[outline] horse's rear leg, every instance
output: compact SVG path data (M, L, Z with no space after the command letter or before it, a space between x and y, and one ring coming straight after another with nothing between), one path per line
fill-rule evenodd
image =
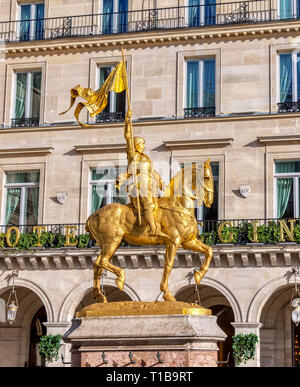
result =
M95 293L102 294L100 290L100 277L102 274L103 270L107 270L113 273L117 276L116 281L118 288L122 291L124 286L125 280L125 274L124 270L115 266L110 263L110 260L113 255L121 242L121 238L119 241L111 243L105 243L101 244L101 254L97 258L94 264L94 287Z
M202 243L201 241L196 238L192 240L181 244L183 248L205 254L205 259L199 271L195 271L194 276L194 277L196 284L200 284L201 281L204 276L208 270L210 263L211 260L213 256L213 251L211 247Z

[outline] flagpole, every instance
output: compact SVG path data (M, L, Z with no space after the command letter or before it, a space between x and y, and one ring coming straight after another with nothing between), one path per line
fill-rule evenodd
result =
M137 203L138 219L139 225L141 225L141 214L140 201L138 183L137 177L137 173L135 159L135 153L133 137L132 124L132 120L131 115L130 113L129 118L129 122L131 139L131 150L133 157L132 164L133 162L133 168L134 182L136 189L136 199ZM124 50L122 46L122 58L124 66L123 65L124 77L126 80L126 92L127 96L128 110L131 113L131 107L129 93L129 88L127 78L127 74L125 61Z

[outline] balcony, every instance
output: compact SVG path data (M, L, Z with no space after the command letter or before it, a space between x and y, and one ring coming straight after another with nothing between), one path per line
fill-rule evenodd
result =
M184 117L185 119L194 118L213 117L215 116L215 107L198 107L196 108L185 108L184 111Z
M104 123L119 122L123 122L124 120L124 113L122 112L101 112L96 118L96 123Z
M278 113L287 113L300 112L300 100L292 102L293 101L287 102L282 102L277 104L278 108Z
M26 127L30 127L39 126L39 117L34 117L32 118L15 118L11 119L11 127L13 128Z
M229 245L244 246L249 244L272 245L277 245L281 243L287 243L300 244L300 218L288 219L274 219L247 219L207 220L198 222L199 236L205 244L214 246L219 245ZM86 232L84 223L68 224L21 225L12 225L0 226L0 248L16 248L19 250L29 250L33 248L56 249L68 247L75 248L90 248L95 247L95 243ZM132 246L123 241L120 247L135 249L139 246Z
M212 3L207 5L174 7L131 11L125 12L82 15L28 20L6 21L0 23L0 40L6 42L17 42L79 37L96 36L127 33L190 28L198 28L210 26L259 23L272 21L300 19L300 9L293 8L291 3L291 9L279 10L277 0L250 0L236 2Z

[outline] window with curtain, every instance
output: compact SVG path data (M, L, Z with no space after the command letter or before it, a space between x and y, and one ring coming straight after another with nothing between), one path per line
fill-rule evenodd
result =
M122 186L119 190L115 185L118 177L120 173L127 173L127 166L117 166L115 167L99 167L91 169L90 186L90 213L92 213L98 209L108 204L115 203L119 203L126 204L126 187Z
M191 27L203 25L212 25L216 23L216 0L189 0L188 5L188 25Z
M40 175L39 171L28 171L24 172L6 172L5 189L5 225L19 226L20 225L34 225L38 224L39 191L39 185Z
M186 66L186 108L211 107L215 107L215 59L205 59L201 60L195 60L187 61Z
M300 14L300 1L298 0L279 0L279 17L280 19L284 19L299 18Z
M127 91L124 91L121 93L110 92L108 98L108 102L106 107L103 112L107 114L112 113L118 113L123 120L125 117L126 92ZM115 66L100 66L99 69L99 87L101 87L104 83L107 78L110 74L114 67Z
M277 218L292 218L300 216L299 206L300 198L299 184L300 180L300 161L279 161L275 163L275 172L276 194L276 214Z
M300 100L300 54L296 52L290 53L283 53L279 55L279 90L279 102L295 102Z
M15 75L15 105L14 111L13 118L39 118L40 116L41 85L41 74L40 70L35 72L17 72Z
M195 209L195 215L198 221L204 221L203 228L201 225L200 229L201 233L210 231L216 229L217 225L218 215L219 181L219 162L212 162L210 163L212 170L214 182L214 200L212 206L209 208L202 204L199 208L198 205ZM180 163L181 168L191 165L192 164L186 163Z
M102 33L107 34L127 32L128 16L128 0L103 0L102 17Z
M20 4L20 13L19 34L19 38L21 41L34 40L38 40L43 39L44 33L44 3L36 3L32 4Z

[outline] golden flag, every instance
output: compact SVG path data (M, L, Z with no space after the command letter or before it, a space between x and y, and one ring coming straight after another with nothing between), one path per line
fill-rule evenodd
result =
M96 116L104 110L107 105L108 95L111 90L117 93L121 93L128 88L127 80L125 62L121 60L112 71L100 89L94 91L90 88L83 88L82 86L78 85L70 91L71 95L71 100L70 107L64 112L60 113L60 115L65 113L70 110L78 96L86 100L88 102L80 102L77 106L75 110L74 114L79 125L86 127L90 127L90 125L83 124L79 120L79 115L82 109L86 107L92 117Z

